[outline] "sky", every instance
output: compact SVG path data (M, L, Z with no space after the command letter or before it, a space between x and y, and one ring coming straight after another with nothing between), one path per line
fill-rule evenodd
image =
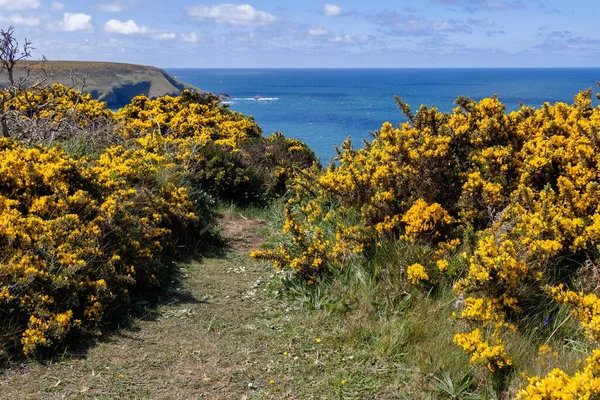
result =
M323 2L314 0L294 1L252 0L225 3L188 0L119 0L97 1L69 0L56 1L38 0L0 0L0 29L14 26L16 39L29 39L35 48L33 59L108 61L153 65L161 67L221 68L400 68L529 67L600 67L600 2L596 0L424 0L419 1L389 0Z

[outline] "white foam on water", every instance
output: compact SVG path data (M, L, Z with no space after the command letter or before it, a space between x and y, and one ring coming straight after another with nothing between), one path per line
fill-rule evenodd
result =
M259 98L233 98L229 101L276 101L280 100L280 98L272 97L261 97Z

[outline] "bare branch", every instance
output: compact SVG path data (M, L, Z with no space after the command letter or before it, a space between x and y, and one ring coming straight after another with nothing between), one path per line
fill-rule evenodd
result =
M87 81L91 75L91 74L86 75L81 73L75 73L72 69L69 73L69 78L71 82L71 87L77 90L82 93L83 93L85 88L87 85Z
M10 137L10 131L8 122L9 114L6 109L6 104L18 95L18 92L24 88L29 77L29 73L15 81L14 72L15 64L30 57L33 49L29 40L25 39L24 43L21 47L14 36L14 27L10 26L7 30L0 29L0 73L6 71L8 75L9 85L8 89L2 95L0 101L0 121L1 133L3 137Z
M14 36L14 27L10 26L7 31L0 29L0 72L7 71L10 83L13 87L15 85L14 74L14 67L17 62L27 59L31 57L31 52L34 48L31 46L31 42L26 38L22 48Z

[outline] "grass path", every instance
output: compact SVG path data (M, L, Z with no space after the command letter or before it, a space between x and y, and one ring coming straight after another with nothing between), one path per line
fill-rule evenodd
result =
M333 318L324 310L307 310L297 301L289 301L277 296L278 282L270 267L251 261L247 254L269 236L272 228L263 220L246 218L231 210L221 218L223 236L230 241L229 249L223 256L203 259L181 266L182 281L174 295L165 303L134 319L130 326L108 335L81 355L67 355L61 360L45 364L32 362L12 367L0 373L0 399L79 399L126 398L149 399L247 399L428 398L422 391L411 393L419 376L390 354L401 354L397 349L385 354L386 348L368 336L368 321L360 322L361 315L348 315L348 321ZM393 348L395 343L384 344Z

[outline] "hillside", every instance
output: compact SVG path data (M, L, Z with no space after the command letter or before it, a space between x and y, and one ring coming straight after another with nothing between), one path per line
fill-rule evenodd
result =
M106 102L108 107L114 108L128 104L133 97L142 94L152 98L168 95L179 95L184 88L202 92L199 88L183 83L165 71L156 67L128 64L100 62L50 61L43 63L35 61L20 63L16 69L15 77L24 77L29 69L32 82L43 75L43 68L50 77L48 83L58 83L81 88L79 83L73 84L72 76L85 77L86 81L84 92L89 93L96 99ZM8 82L7 74L0 74L0 86L5 86Z

